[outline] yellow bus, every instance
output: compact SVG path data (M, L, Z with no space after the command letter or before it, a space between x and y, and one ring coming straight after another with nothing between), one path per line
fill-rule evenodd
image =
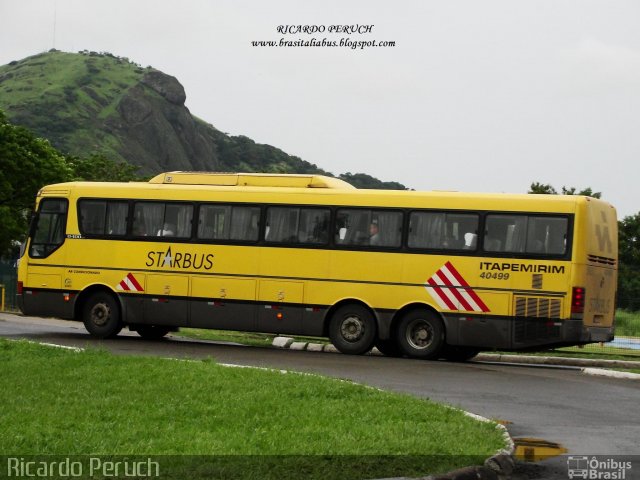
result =
M116 336L124 326L144 337L160 337L180 327L223 329L327 337L344 354L364 354L376 346L385 354L431 359L465 360L486 349L521 350L613 340L617 267L617 225L615 209L602 200L581 196L361 190L334 178L310 175L226 174L194 172L172 172L159 175L147 182L115 183L75 182L45 186L37 195L35 213L19 266L19 304L24 314L53 316L83 321L90 334L102 338Z

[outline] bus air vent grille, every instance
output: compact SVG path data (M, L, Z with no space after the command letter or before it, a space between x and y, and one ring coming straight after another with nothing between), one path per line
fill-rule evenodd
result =
M559 319L561 310L561 300L554 298L520 296L516 296L514 309L515 313L513 336L515 344L522 345L534 345L544 343L554 339L559 339L561 334L559 323L554 322L549 319Z
M515 296L515 317L521 317L544 318L550 318L555 319L560 318L561 306L561 300L554 298Z
M588 255L588 260L589 262L598 264L602 265L615 266L617 262L616 261L615 259L611 258L592 255Z

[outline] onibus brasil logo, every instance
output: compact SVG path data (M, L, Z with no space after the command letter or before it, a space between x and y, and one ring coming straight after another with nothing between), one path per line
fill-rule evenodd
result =
M576 478L585 479L620 480L631 479L631 476L627 476L627 472L632 469L632 462L628 461L617 460L613 458L605 458L593 456L569 456L567 460L568 472L568 478L572 479Z

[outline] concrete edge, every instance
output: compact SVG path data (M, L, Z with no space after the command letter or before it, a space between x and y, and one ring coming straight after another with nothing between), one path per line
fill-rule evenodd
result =
M481 361L532 364L553 365L583 367L618 368L636 368L640 369L640 361L604 360L550 356L546 356L510 354L502 354L480 353L472 360Z
M640 361L603 360L549 356L480 353L471 361L488 362L511 363L539 365L582 367L581 370L584 374L596 376L605 376L613 378L636 380L640 378L640 374L610 370L610 368L617 368L640 369ZM278 336L273 339L272 346L278 348L286 348L319 352L341 353L333 345L329 344L295 342L293 337ZM384 355L374 347L368 355Z
M634 380L640 380L640 374L635 373L631 372L625 372L605 369L597 368L583 368L581 372L587 375L598 376L602 376L614 378Z

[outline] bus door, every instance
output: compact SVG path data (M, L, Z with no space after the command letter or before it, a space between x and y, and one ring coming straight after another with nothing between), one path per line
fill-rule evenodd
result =
M72 302L68 302L69 295L62 291L64 287L64 281L62 277L62 271L54 266L66 264L66 250L62 247L66 238L66 225L68 205L67 199L59 198L43 198L40 203L29 233L27 259L23 259L29 266L29 271L23 284L22 305L22 312L29 315L39 315L58 316L64 318L72 316Z

